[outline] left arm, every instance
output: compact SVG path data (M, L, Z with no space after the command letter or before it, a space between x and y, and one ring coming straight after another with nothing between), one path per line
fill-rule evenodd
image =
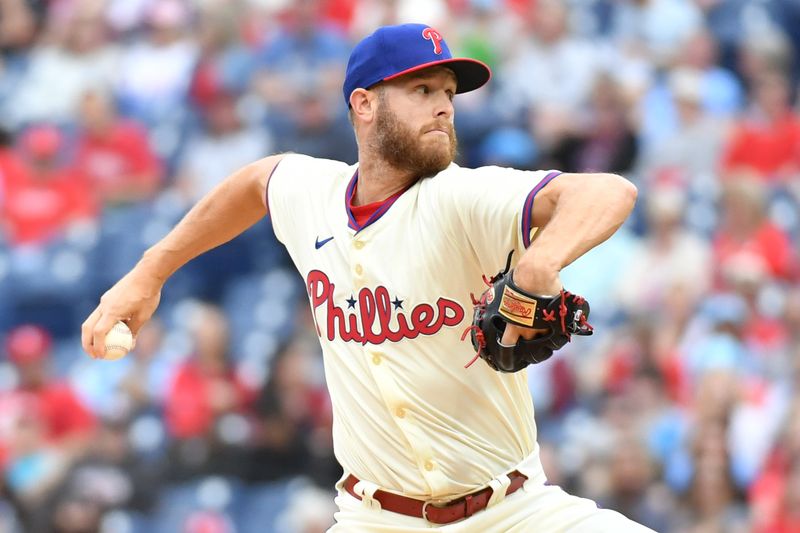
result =
M521 288L533 294L546 295L558 294L562 288L559 275L562 269L593 248L606 240L621 226L632 210L637 196L637 189L631 182L619 176L611 174L562 174L544 187L535 198L532 215L533 226L540 228L534 241L522 256L514 271L514 282ZM514 344L520 333L526 333L525 338L532 333L512 326L507 328L503 340L503 344Z

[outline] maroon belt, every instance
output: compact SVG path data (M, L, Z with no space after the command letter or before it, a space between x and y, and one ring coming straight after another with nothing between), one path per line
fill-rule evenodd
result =
M388 511L413 517L422 518L434 524L448 524L468 517L486 508L493 492L491 487L487 487L442 505L437 505L427 501L415 499L400 495L380 490L375 491L373 498L381 504L381 508ZM507 475L511 481L506 491L506 496L511 494L520 488L528 478L518 471L513 471ZM354 490L355 485L360 481L354 476L349 474L344 483L344 487L347 492L358 499L362 499Z

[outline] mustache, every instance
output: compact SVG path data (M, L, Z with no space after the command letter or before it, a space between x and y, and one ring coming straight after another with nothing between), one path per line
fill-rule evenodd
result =
M421 129L421 133L426 133L432 130L442 130L446 132L452 138L454 134L454 125L448 121L444 121L442 122L436 122L426 126Z

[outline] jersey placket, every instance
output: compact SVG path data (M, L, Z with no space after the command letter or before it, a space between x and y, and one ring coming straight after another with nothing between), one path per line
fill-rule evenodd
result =
M403 396L392 374L392 342L385 341L379 346L368 344L363 347L363 355L366 359L386 408L406 439L412 459L416 462L419 472L429 487L432 494L442 493L450 482L438 467L431 444L425 436L414 413L413 408ZM364 287L374 287L379 281L371 278L368 266L369 231L356 233L352 236L350 254L351 271L354 291L358 291Z

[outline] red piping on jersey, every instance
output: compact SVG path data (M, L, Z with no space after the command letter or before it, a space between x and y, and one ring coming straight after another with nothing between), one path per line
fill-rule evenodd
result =
M532 228L532 214L533 202L536 195L543 188L551 181L558 176L562 174L560 171L554 171L549 173L534 187L526 198L523 209L521 224L523 244L526 249L531 245L530 233Z

